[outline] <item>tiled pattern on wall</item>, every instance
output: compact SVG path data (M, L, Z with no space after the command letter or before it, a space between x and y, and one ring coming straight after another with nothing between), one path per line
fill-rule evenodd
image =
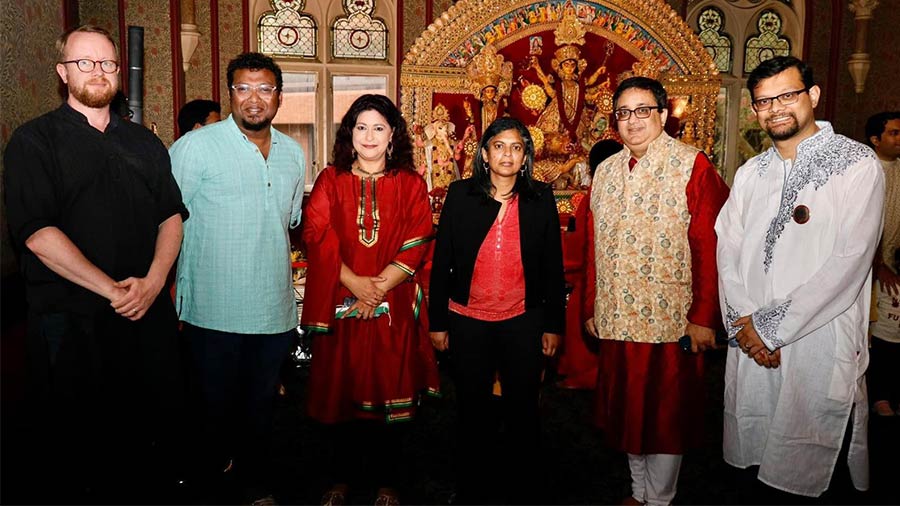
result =
M185 73L185 102L197 99L212 99L212 51L210 36L210 2L206 1L194 2L195 8L195 22L200 33L199 43L191 60L191 65Z
M220 45L219 50L220 72L220 89L222 105L222 112L223 118L230 113L230 108L226 78L226 72L229 61L239 54L243 52L243 17L241 0L218 0L219 14L219 37Z
M126 26L142 26L144 30L144 117L143 124L149 128L155 123L159 137L167 146L173 142L175 120L173 111L172 68L172 52L169 4L169 0L147 0L139 2L129 2L125 10Z
M3 24L0 33L0 82L5 83L0 88L0 151L4 151L11 134L21 124L59 106L61 99L59 92L59 80L54 70L56 58L55 42L63 27L62 1L54 0L4 0L0 5L0 18ZM0 214L0 260L3 275L15 271L17 267L10 243L4 209ZM4 170L0 162L0 176ZM2 200L2 186L0 186L0 200Z

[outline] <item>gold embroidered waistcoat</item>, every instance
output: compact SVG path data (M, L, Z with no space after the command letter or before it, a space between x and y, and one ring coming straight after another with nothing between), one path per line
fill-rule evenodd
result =
M689 214L686 191L698 150L663 133L651 142L646 153L629 172L628 164L632 153L626 148L599 165L594 177L590 202L595 224L596 297L594 305L594 318L600 338L645 343L662 343L675 342L683 335L692 298L691 256L688 239Z

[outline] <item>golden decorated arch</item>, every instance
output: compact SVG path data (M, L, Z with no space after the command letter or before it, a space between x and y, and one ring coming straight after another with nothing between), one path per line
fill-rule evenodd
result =
M536 135L535 144L546 141L547 147L539 158L552 159L553 119L557 120L559 131L571 141L568 150L585 155L594 141L618 136L611 125L611 95L618 81L635 74L659 79L668 90L671 121L665 126L668 132L710 153L715 133L716 98L721 84L714 63L694 32L664 0L547 0L538 2L518 0L460 0L427 27L405 56L401 69L401 110L414 129L427 158L440 138L440 123L445 120L451 144L466 144L464 152L470 156L484 121L505 113L523 120ZM574 62L575 74L566 75L563 60ZM458 172L464 173L465 161L459 161ZM579 188L569 183L556 188ZM481 93L491 86L494 92Z

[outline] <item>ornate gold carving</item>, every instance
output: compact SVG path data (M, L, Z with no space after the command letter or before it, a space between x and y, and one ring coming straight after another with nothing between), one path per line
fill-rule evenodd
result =
M586 31L573 12L567 10L554 33L556 42L558 46L567 45L583 45L585 42L584 36Z
M535 126L528 126L528 130L531 135L534 146L534 151L537 153L543 150L545 140L544 136L543 131L539 128Z
M522 94L522 100L524 105L530 110L536 113L542 110L546 104L547 96L542 87L535 84L530 84L523 89Z
M499 54L494 46L489 44L482 49L473 59L466 68L466 72L470 81L469 88L470 93L476 97L480 97L483 89L487 87L492 86L496 88L498 97L509 95L513 76L513 67L512 62L505 62L503 55Z
M425 125L430 119L432 93L469 94L473 85L464 70L473 61L484 41L483 32L506 15L528 7L556 9L557 16L565 10L567 14L547 21L519 24L516 30L501 34L493 34L491 44L498 51L525 37L555 29L558 44L564 40L565 53L553 56L565 57L580 50L574 42L589 32L610 40L638 60L631 71L639 75L657 76L671 96L689 96L691 101L690 121L693 127L696 146L710 153L714 141L716 101L720 83L714 62L694 33L665 0L548 0L538 2L531 0L459 0L430 25L414 43L404 58L401 74L401 108L406 118ZM643 40L637 45L628 32L585 22L582 27L584 34L564 25L565 17L583 5L600 10L606 9L630 21L659 47L652 57ZM596 103L598 112L612 109L605 89L603 95ZM541 101L534 97L534 103L547 101L545 95ZM668 67L660 73L663 64Z

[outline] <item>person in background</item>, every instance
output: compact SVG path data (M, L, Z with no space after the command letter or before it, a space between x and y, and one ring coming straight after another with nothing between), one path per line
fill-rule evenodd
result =
M878 249L874 257L873 270L876 283L875 287L877 320L871 325L871 362L869 372L869 390L871 394L873 410L878 416L895 416L894 406L898 406L895 413L900 416L900 384L894 370L900 363L900 273L898 258L900 254L900 111L886 111L869 117L865 127L866 142L874 149L884 171L885 189L883 230Z
M566 330L556 372L565 377L556 384L562 388L591 389L596 387L598 367L597 340L585 334L583 322L587 319L583 312L586 283L593 283L594 279L587 279L586 263L593 258L593 216L590 210L590 189L579 204L563 236L563 248L566 279L572 286L566 307ZM590 152L588 169L591 180L598 165L611 156L621 151L622 145L614 140L608 139L595 143Z
M440 385L434 353L428 342L426 310L417 271L423 264L432 233L432 218L425 181L415 170L407 124L392 101L383 95L365 94L354 101L340 123L335 140L332 165L319 174L308 201L302 238L307 246L309 266L301 325L314 336L309 383L308 415L325 425L335 451L328 470L334 485L323 495L322 504L337 505L348 501L349 485L360 482L364 471L378 484L375 505L399 504L398 486L405 480L404 458L398 451L423 394L437 395Z
M243 53L228 63L227 78L232 113L226 119L178 139L170 149L173 171L194 219L186 230L176 278L176 301L191 350L193 367L201 393L204 445L202 471L212 494L222 489L215 481L224 476L237 476L243 500L253 504L274 504L269 456L274 403L281 364L296 338L297 310L292 283L289 230L299 225L304 188L305 156L298 142L270 126L282 102L282 70L270 57L257 53Z
M178 129L180 136L182 136L189 132L221 120L221 105L217 102L211 100L199 99L195 99L185 104L180 110L177 117Z
M34 502L61 503L131 502L134 490L158 490L162 484L147 479L159 472L180 467L175 436L184 407L176 313L170 295L161 289L181 247L183 222L188 216L164 146L150 131L109 111L119 86L120 64L115 39L103 28L86 25L65 32L57 41L57 73L69 93L62 106L23 125L12 134L4 154L6 215L26 284L28 307L28 332L26 340L26 370L30 405L35 408L33 429L37 436L32 452L41 459L34 473L47 487L34 491Z
M540 501L540 457L539 391L545 358L555 355L564 326L565 297L559 219L552 189L532 179L535 146L526 127L517 119L506 117L493 121L484 133L474 161L473 177L452 183L442 210L435 246L430 286L430 326L432 343L439 351L451 350L459 413L458 502L480 504L507 501L514 503ZM496 371L502 379L503 393L500 400L505 433L502 446L497 448L497 428L490 416L493 401L492 388ZM496 468L500 470L500 484L494 484ZM498 489L501 495L491 495L491 489Z
M593 214L594 258L587 260L588 277L585 313L588 332L601 340L595 420L610 447L627 453L633 489L625 504L669 505L675 496L683 453L702 443L704 392L702 351L714 346L716 329L720 321L717 295L714 222L729 190L704 152L668 136L663 129L668 115L667 94L660 82L644 77L632 77L621 82L613 95L614 118L626 148L601 163L596 169L591 190L590 210ZM683 353L678 342L683 335L689 336L693 353Z
M716 222L721 308L729 335L738 346L728 349L725 378L723 456L726 462L740 469L752 488L743 492L751 502L794 503L798 496L819 497L834 484L836 489L851 481L858 491L868 489L868 407L864 377L868 362L867 329L870 309L872 263L881 230L884 189L883 171L871 149L834 132L830 123L814 121L814 111L821 93L813 78L812 69L796 57L766 59L750 73L747 84L758 123L774 142L774 146L749 160L737 171L731 193Z

